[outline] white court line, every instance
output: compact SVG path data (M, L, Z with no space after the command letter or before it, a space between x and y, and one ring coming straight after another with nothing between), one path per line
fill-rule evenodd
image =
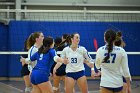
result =
M14 89L20 92L23 92L23 90L17 88L4 83L0 82L1 85Z

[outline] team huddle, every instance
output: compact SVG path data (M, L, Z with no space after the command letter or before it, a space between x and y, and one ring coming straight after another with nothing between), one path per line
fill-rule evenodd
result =
M95 77L101 76L100 85L100 93L131 93L131 76L129 71L127 54L123 48L125 44L122 38L122 33L120 32L116 32L111 29L109 29L104 33L104 37L105 45L99 48L96 53L96 57L95 59L91 57L85 47L79 45L80 39L80 34L76 33L69 35L65 34L60 38L56 38L55 40L51 37L50 36L46 37L45 38L42 32L36 32L32 33L26 41L25 44L25 50L28 50L28 56L22 56L20 60L22 63L22 68L21 73L24 79L26 88L25 87L25 92L32 93L60 93L60 81L63 80L64 82L64 87L65 93L76 93L75 89L74 89L76 82L81 92L82 93L88 93L88 88L87 79L85 75L85 69L84 64L85 64L91 68L91 76L94 80ZM56 51L62 51L60 55L57 55ZM51 76L53 79L53 84L51 84L50 79ZM97 71L94 71L96 67Z

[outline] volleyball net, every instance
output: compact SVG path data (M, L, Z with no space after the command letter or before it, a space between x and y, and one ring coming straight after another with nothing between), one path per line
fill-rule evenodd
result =
M112 10L92 10L85 8L82 10L69 10L71 9L65 10L39 10L23 9L0 9L1 20L2 19L15 19L15 17L19 17L20 19L20 20L43 21L95 21L100 22L98 21L107 22L138 22L140 21L140 11L134 11Z

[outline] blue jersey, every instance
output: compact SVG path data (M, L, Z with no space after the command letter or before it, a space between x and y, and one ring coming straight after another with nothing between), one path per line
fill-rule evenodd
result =
M56 56L57 55L55 50L51 48L52 49L48 49L50 50L45 54L41 54L37 52L38 53L36 53L32 56L31 56L30 60L32 61L37 60L37 63L35 67L33 68L36 69L42 70L48 73L49 75L50 71L50 70L54 62L54 58L53 60L54 56Z

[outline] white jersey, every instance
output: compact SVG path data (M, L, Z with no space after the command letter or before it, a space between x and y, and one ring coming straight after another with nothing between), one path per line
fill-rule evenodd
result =
M77 72L83 70L85 70L84 65L83 61L84 63L84 59L89 60L89 61L92 60L91 56L87 54L89 53L87 51L84 47L80 46L75 50L77 51L73 51L69 46L67 47L65 47L62 52L61 55L62 58L68 58L69 63L66 65L66 73L71 72Z
M33 46L29 49L28 54L28 59L27 57L26 61L29 61L31 56L37 52L38 52L38 48L35 46ZM38 61L33 61L35 62L31 62L28 64L28 68L31 73L32 70L35 66L37 62Z
M127 77L131 77L130 74L128 64L128 60L127 55L124 49L120 47L115 46L114 45L113 50L110 54L110 57L108 61L106 62L108 63L103 63L103 60L107 54L108 53L107 48L106 46L103 46L99 48L96 55L96 59L95 64L97 68L97 69L101 68L101 81L100 86L106 87L110 87L115 88L123 86L123 82L122 78L123 80L122 76ZM123 72L123 73L122 75L121 68Z

